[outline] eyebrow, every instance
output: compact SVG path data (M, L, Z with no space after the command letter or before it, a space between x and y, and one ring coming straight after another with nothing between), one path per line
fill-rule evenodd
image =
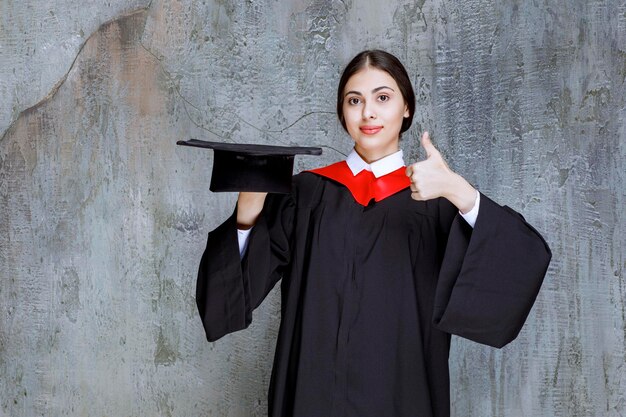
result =
M386 86L381 86L372 90L372 93L375 93L385 88L395 92L395 90L390 87ZM362 95L361 93L357 91L352 90L345 93L344 97L348 95L349 94L353 93L358 95Z

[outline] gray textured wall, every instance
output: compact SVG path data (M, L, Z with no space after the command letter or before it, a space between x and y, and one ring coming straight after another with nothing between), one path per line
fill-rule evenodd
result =
M555 255L539 297L520 338L500 351L455 338L450 358L454 416L626 416L626 284L625 280L626 98L626 5L620 1L413 1L197 1L0 1L0 416L263 416L280 309L278 286L255 313L251 328L207 343L194 304L195 274L207 233L232 212L235 195L208 192L212 154L174 146L175 140L193 137L262 143L325 146L323 158L298 158L297 171L336 161L352 147L333 114L338 73L356 51L380 46L400 56L412 77L419 102L414 124L402 145L412 162L419 158L418 134L427 128L453 168L495 200L519 210L548 240Z

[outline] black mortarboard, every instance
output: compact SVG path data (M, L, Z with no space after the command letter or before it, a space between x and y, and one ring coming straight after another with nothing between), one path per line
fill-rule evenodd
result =
M214 192L231 191L247 191L285 193L290 193L293 170L294 158L295 154L316 155L321 155L323 149L315 147L295 147L211 142L194 139L184 141L177 141L178 145L190 146L214 149L214 158L211 181L209 189Z

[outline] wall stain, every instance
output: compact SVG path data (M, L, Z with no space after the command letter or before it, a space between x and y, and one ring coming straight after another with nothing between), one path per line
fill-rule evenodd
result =
M81 305L79 291L80 293L80 279L77 272L74 268L64 268L59 284L60 286L60 307L66 316L72 323L76 323L77 315Z
M82 43L77 52L74 59L70 65L67 71L53 87L47 95L38 102L32 106L19 112L16 118L14 119L0 136L0 143L2 143L8 133L12 130L12 126L21 118L28 115L36 110L54 97L66 80L68 76L74 68L77 61L81 55L83 49L92 38L99 36L102 30L113 23L122 20L126 17L131 17L136 14L144 15L151 5L152 1L146 6L132 11L126 14L117 16L115 18L103 23Z
M571 108L573 104L571 90L566 86L560 93L557 97L552 98L548 103L548 107L554 114L558 122L559 127L562 129L569 124L569 120Z
M165 227L174 229L184 233L188 233L198 231L204 222L205 214L201 214L197 212L181 210L176 211L167 214L162 224Z
M155 365L163 365L168 366L173 364L176 362L178 355L176 351L172 348L168 340L164 336L162 327L159 327L159 333L157 338L155 351L154 356L154 361Z
M160 413L160 416L170 417L174 416L174 409L175 409L174 405L170 399L169 393L162 393L158 395L158 409Z
M603 86L598 88L587 90L584 94L580 105L578 117L576 117L576 121L583 122L596 122L602 125L606 123L611 116L609 104L611 103L611 92L607 87Z

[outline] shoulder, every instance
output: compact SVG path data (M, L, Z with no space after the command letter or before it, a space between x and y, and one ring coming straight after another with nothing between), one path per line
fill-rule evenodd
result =
M326 177L310 171L304 171L297 174L292 177L292 184L291 197L296 205L302 208L307 207L314 207L318 205L323 198L328 197L328 193L329 187L334 190L343 187L341 187L332 180Z
M305 171L293 176L292 183L292 194L295 200L299 200L303 195L309 195L316 190L315 189L319 187L324 179L324 177L315 174L309 171Z
M317 175L310 171L303 171L293 176L292 184L295 189L299 189L308 188L312 186L316 186L319 181L322 177Z
M322 167L300 172L300 173L293 176L293 185L297 190L298 188L302 189L319 186L323 182L331 178L331 179L339 173L345 171L350 171L345 161L339 161L323 167Z

